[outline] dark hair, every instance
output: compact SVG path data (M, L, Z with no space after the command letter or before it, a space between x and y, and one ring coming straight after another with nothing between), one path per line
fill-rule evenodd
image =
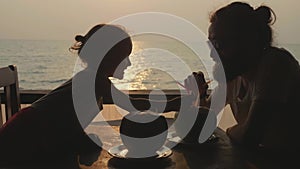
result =
M126 38L122 40L112 47L109 52L113 51L116 47L123 47L130 48L131 51L132 45L131 39L130 37L123 27L117 25L107 24L98 24L90 29L84 36L80 35L76 35L75 38L76 42L70 47L70 51L77 51L77 54L78 52L80 58L85 62L88 62L88 57L90 56L81 56L80 53L82 49L91 36L99 30L99 29L104 28L104 27L114 31L107 32L116 34L115 33L120 34L115 36L125 37ZM110 53L106 54L109 55L109 54ZM104 39L106 38L105 36ZM108 36L110 36L109 34ZM113 36L112 34L111 36ZM108 59L107 57L106 59Z
M263 48L270 47L273 41L273 32L271 26L276 20L276 16L273 10L269 7L264 5L259 7L255 9L247 3L241 2L234 2L218 10L211 15L210 20L211 23L217 25L223 29L227 28L230 33L242 38L254 37L258 38L259 45Z

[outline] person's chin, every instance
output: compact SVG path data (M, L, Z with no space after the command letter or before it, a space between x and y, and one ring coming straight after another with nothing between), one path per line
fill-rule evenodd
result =
M213 70L213 74L214 78L217 82L221 82L225 80L228 82L233 80L240 75L243 70L241 68L239 69L234 65L233 64L229 65L228 64L224 65L220 63L216 63L214 66ZM225 75L225 79L224 80L223 75Z
M213 67L213 75L214 79L218 82L220 82L224 81L224 80L223 76L225 72L224 73L224 69L221 63L216 62Z
M116 73L113 77L117 79L122 80L124 77L123 73L122 75L117 74Z

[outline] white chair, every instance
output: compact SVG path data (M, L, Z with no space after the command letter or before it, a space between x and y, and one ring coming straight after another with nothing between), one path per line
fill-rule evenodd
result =
M13 115L20 110L20 98L19 89L18 78L17 67L14 65L9 65L9 66L1 68L0 69L0 88L1 88L5 89L1 93L0 104L1 102L0 115L0 127L4 123ZM5 114L3 114L2 110L2 106L3 102L5 105Z

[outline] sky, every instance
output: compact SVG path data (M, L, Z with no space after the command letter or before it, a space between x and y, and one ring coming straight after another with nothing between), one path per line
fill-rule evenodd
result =
M106 23L123 16L140 12L166 12L186 19L201 29L205 34L209 25L209 14L213 11L231 2L230 0L0 0L0 39L17 39L72 40L76 34L83 34L94 25L100 23ZM300 35L298 31L300 30L300 1L296 0L245 0L253 6L257 7L262 4L268 5L274 10L277 15L277 21L274 26L275 38L275 43L293 43L300 44Z

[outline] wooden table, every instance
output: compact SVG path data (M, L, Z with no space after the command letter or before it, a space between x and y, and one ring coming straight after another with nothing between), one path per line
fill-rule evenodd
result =
M39 164L39 163L22 165L11 167L5 167L5 169L14 168L35 168L42 169L46 168L57 169L76 169L80 168L85 169L121 169L144 168L167 169L266 169L284 169L299 168L297 162L297 157L289 154L275 153L270 153L252 149L245 149L241 147L233 145L222 129L217 128L215 132L216 136L220 139L216 142L203 144L196 146L178 145L173 148L173 154L168 158L160 160L144 161L132 161L116 159L111 157L106 150L96 151L83 155L79 158L76 156L71 156L59 162L50 161L46 163ZM109 125L100 121L92 123L87 129L88 132L97 133L102 133L100 139L102 143L112 146L122 143L117 134L107 133L107 129L112 126L117 132L120 124L120 119L108 120ZM173 121L169 119L168 122Z
M169 169L244 169L258 169L256 168L276 169L297 168L296 165L297 160L293 158L293 156L286 154L278 154L266 152L260 150L248 149L233 145L230 140L222 129L216 128L215 135L219 138L217 142L207 143L196 146L180 145L180 144L173 148L173 153L169 158L161 160L145 161L137 162L139 161L131 161L113 158L104 149L100 152L98 157L95 162L90 161L91 166L80 165L81 168L86 169L94 169L99 168L103 169L110 168L108 169L146 168ZM110 139L104 138L104 140L109 140L108 143L103 142L103 144L119 145L121 142L117 135L105 134L101 137L110 137ZM89 130L94 132L94 133L106 131L108 126L106 126L100 122ZM113 120L108 123L117 131L120 124L120 120ZM168 119L169 124L173 119Z

